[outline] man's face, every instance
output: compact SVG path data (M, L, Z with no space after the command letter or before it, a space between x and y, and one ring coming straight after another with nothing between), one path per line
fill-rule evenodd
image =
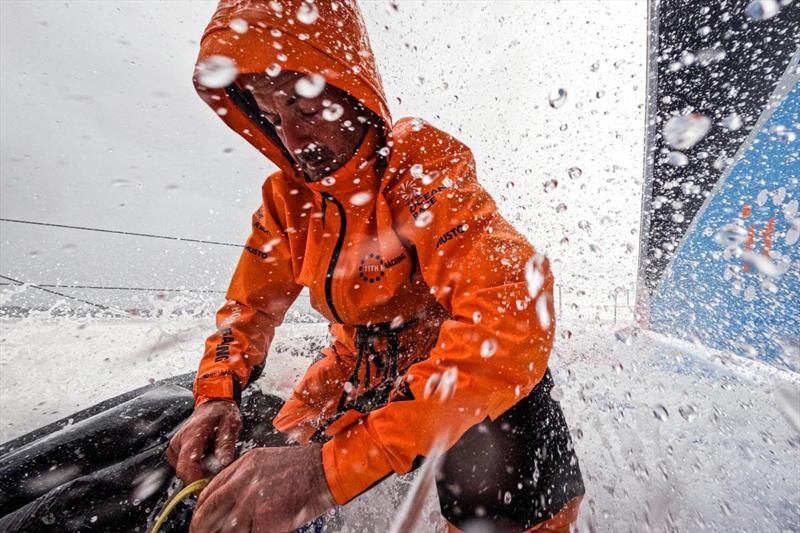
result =
M251 92L263 116L274 128L284 146L292 156L295 162L311 181L317 181L332 173L345 164L356 152L370 123L375 124L376 116L358 104L357 100L344 91L327 84L316 96L309 96L318 91L319 86L302 74L286 71L273 78L265 73L240 75L238 83Z

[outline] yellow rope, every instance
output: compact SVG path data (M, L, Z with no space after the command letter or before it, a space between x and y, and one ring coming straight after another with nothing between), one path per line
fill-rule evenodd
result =
M164 507L154 523L151 533L158 533L158 532L174 508L184 499L188 496L196 492L199 492L210 482L211 478L205 478L194 482L185 487L171 498L169 502Z

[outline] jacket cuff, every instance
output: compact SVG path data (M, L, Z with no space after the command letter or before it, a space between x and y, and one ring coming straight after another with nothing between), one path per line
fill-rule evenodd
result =
M361 423L343 430L322 446L323 467L330 490L337 504L343 505L365 491L392 472L392 468L384 453L368 432L365 424Z
M233 402L238 406L241 402L241 386L236 376L231 374L211 377L201 377L196 379L193 386L193 391L195 399L195 408L210 400L225 400Z

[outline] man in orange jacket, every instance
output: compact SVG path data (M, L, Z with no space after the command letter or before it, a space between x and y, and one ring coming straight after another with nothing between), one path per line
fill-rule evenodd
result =
M357 496L392 473L407 473L437 450L445 450L436 482L442 511L454 530L479 523L494 531L567 531L577 512L584 487L562 410L549 394L553 385L547 366L554 333L552 278L547 261L498 214L495 203L476 180L474 159L467 146L418 118L392 121L360 13L353 0L222 0L203 37L195 80L198 93L226 123L279 167L262 186L262 201L217 320L217 331L208 338L194 386L196 411L171 441L167 457L186 483L208 475L206 453L225 467L201 494L191 531L288 531ZM234 462L241 390L259 375L276 327L303 287L309 290L312 306L329 320L333 342L309 369L272 423L294 438L301 446L253 449Z

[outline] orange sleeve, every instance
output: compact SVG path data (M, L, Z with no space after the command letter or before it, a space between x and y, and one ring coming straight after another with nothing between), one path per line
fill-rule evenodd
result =
M216 331L206 339L204 355L200 363L193 389L196 407L211 399L224 399L238 402L241 390L247 385L253 368L263 364L276 327L282 322L286 312L302 289L294 280L288 237L279 222L280 218L274 207L271 183L269 178L263 187L263 204L252 217L252 231L245 245L226 294L227 301L216 313Z
M535 256L536 274L531 276L534 294L529 296L524 267L535 253L531 245L498 214L495 203L475 178L474 160L468 149L458 143L459 150L451 150L422 168L430 183L406 173L389 184L384 196L392 211L397 233L416 249L423 277L438 301L453 317L442 324L436 345L427 359L411 366L406 377L412 395L404 393L337 434L323 449L323 464L335 500L343 504L392 472L407 473L416 458L426 456L436 444L448 450L469 428L487 417L495 419L528 394L544 375L554 335L554 318L552 298L553 279L546 258ZM405 193L413 186L421 189L416 197L428 200L422 205L410 201ZM425 146L436 146L434 137Z

